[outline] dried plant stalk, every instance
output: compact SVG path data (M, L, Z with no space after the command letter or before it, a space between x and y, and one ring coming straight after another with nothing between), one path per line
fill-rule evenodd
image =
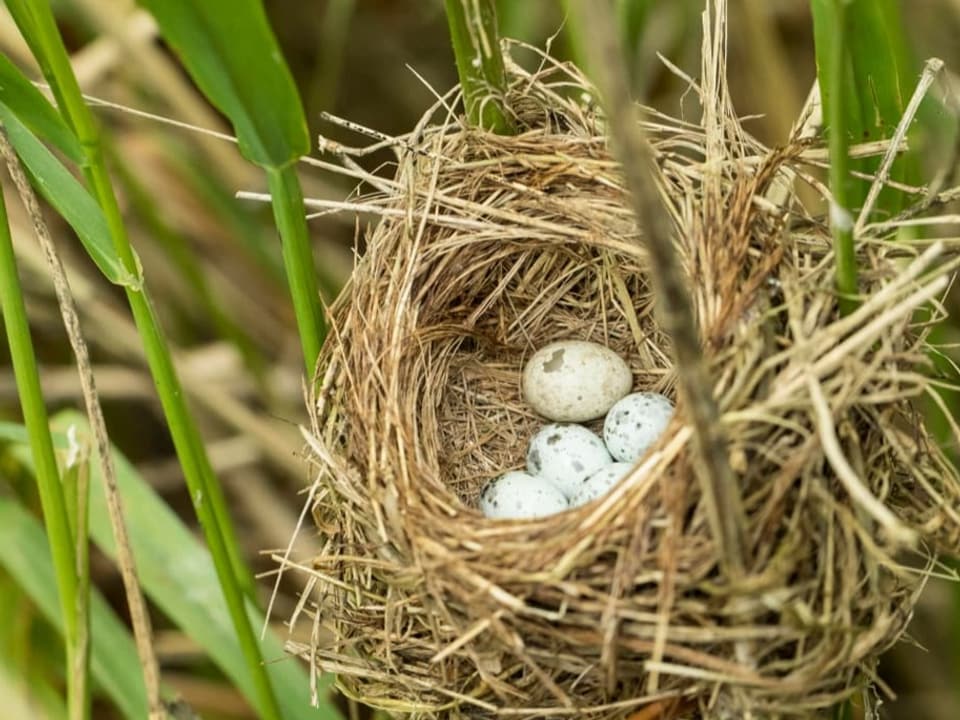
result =
M651 277L664 329L672 340L681 392L694 427L696 471L707 507L707 512L727 575L734 581L740 581L746 566L743 537L744 515L738 488L728 461L726 444L701 347L701 338L689 298L691 291L677 256L672 223L656 186L658 177L656 160L639 121L638 108L631 100L623 53L609 2L591 3L577 0L570 5L576 9L577 23L587 30L587 43L598 84L604 99L610 135L623 168L630 201L650 253L653 271Z

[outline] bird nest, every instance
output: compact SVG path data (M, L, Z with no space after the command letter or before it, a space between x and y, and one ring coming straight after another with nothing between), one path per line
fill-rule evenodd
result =
M348 287L334 307L311 401L310 457L317 470L309 504L323 547L318 556L298 566L309 575L299 612L313 621L313 642L289 644L319 671L335 673L342 692L365 703L413 718L589 718L806 716L875 681L875 660L902 635L939 548L955 548L960 530L960 481L924 425L917 402L934 397L928 336L953 266L939 244L896 239L896 223L857 226L856 264L860 271L860 303L844 314L837 303L833 246L827 221L798 203L792 188L805 179L816 189L815 169L826 153L806 140L772 151L745 134L729 108L724 87L693 86L706 110L701 125L647 111L644 128L657 156L659 191L673 221L674 241L686 273L742 513L737 519L744 547L744 573L725 575L697 474L694 429L678 392L670 338L659 326L648 255L588 83L576 69L539 55L533 73L514 63L510 46L507 102L520 132L507 138L463 126L450 108L455 94L440 99L411 134L376 144L396 151L393 179L364 173L342 145L325 145L342 162L326 166L362 179L369 194L330 208L378 214ZM662 392L680 403L668 431L611 493L582 507L537 520L487 520L476 508L481 489L493 476L523 466L527 441L542 421L523 401L519 382L526 357L558 339L592 340L615 349L632 367L635 389Z

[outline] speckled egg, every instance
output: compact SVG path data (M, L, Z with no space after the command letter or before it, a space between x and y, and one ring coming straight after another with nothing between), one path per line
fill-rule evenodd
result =
M482 492L479 503L481 512L488 518L507 519L517 519L543 517L566 510L568 506L567 499L559 489L547 480L521 471L511 471L490 482Z
M633 467L633 463L615 462L600 469L579 483L577 491L571 496L570 507L579 507L605 494L630 472Z
M581 425L569 424L548 424L540 429L531 439L527 455L527 469L529 473L539 476L551 482L568 498L574 494L583 480L600 468L611 463L612 459L600 437Z
M641 392L628 395L617 402L610 410L604 422L603 435L606 446L612 456L618 461L632 463L641 457L656 441L666 428L673 414L674 409L670 400L661 394L649 392Z
M561 422L581 422L601 417L621 398L629 392L632 386L632 373L624 360L609 348L592 342L576 341L562 341L549 344L534 353L524 368L522 384L524 398L535 411L550 420Z

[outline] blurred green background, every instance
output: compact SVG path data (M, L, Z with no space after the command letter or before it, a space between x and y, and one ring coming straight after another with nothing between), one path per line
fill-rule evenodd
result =
M237 190L264 191L263 175L240 157L232 143L122 109L127 108L219 132L230 132L223 118L209 106L159 38L152 19L128 0L61 0L53 4L84 92L112 104L99 108L125 216L182 371L182 379L238 525L245 551L258 572L273 569L267 552L285 547L295 528L310 473L299 456L299 423L304 423L300 348L283 278L279 244L269 207L235 199ZM266 2L269 17L301 93L311 132L354 145L366 140L320 118L324 111L394 135L410 129L435 96L457 81L441 0L275 0ZM112 439L170 506L191 523L190 502L121 292L97 275L61 219L48 215L79 302ZM771 145L784 142L816 75L809 0L730 0L729 79L734 102L749 131ZM936 580L929 585L907 640L885 658L881 674L899 698L883 704L884 718L945 720L960 717L960 590ZM657 59L658 52L695 78L698 74L702 2L692 0L622 3L638 96L665 113L695 113L682 82ZM79 385L45 265L18 203L9 205L28 311L42 366L43 389L51 411L78 406ZM157 642L165 681L207 718L254 717L241 695L213 669L201 647L156 612ZM948 69L935 88L945 101L932 123L955 128L960 50L960 0L905 0L901 5L913 78L926 57L942 57ZM57 684L58 647L54 633L7 574L0 572L0 606L11 629L0 633L0 685L38 676ZM311 231L325 298L330 301L351 273L355 238L366 219L331 214L311 221ZM502 33L541 46L551 38L556 55L569 55L560 3L549 0L499 0ZM955 170L947 133L921 137L915 149L925 177ZM301 167L305 196L343 200L353 188L342 178ZM40 77L12 20L0 9L0 50L35 77ZM0 420L17 420L20 414L6 346L0 343ZM119 613L125 613L118 575L106 556L93 555L93 578ZM274 608L273 621L280 624L294 610L301 578L286 576ZM4 483L17 484L21 471L14 458L3 452L0 462ZM314 544L306 531L298 542L297 553L306 558ZM956 339L960 325L943 329L944 340ZM266 598L273 579L260 583Z

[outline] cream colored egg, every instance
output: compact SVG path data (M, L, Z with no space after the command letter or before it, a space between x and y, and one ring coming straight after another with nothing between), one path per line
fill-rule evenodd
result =
M601 417L620 399L631 391L632 375L628 365L620 356L605 346L590 342L572 341L557 341L540 349L530 358L523 372L522 383L524 398L536 412L548 419L559 422L581 422Z

